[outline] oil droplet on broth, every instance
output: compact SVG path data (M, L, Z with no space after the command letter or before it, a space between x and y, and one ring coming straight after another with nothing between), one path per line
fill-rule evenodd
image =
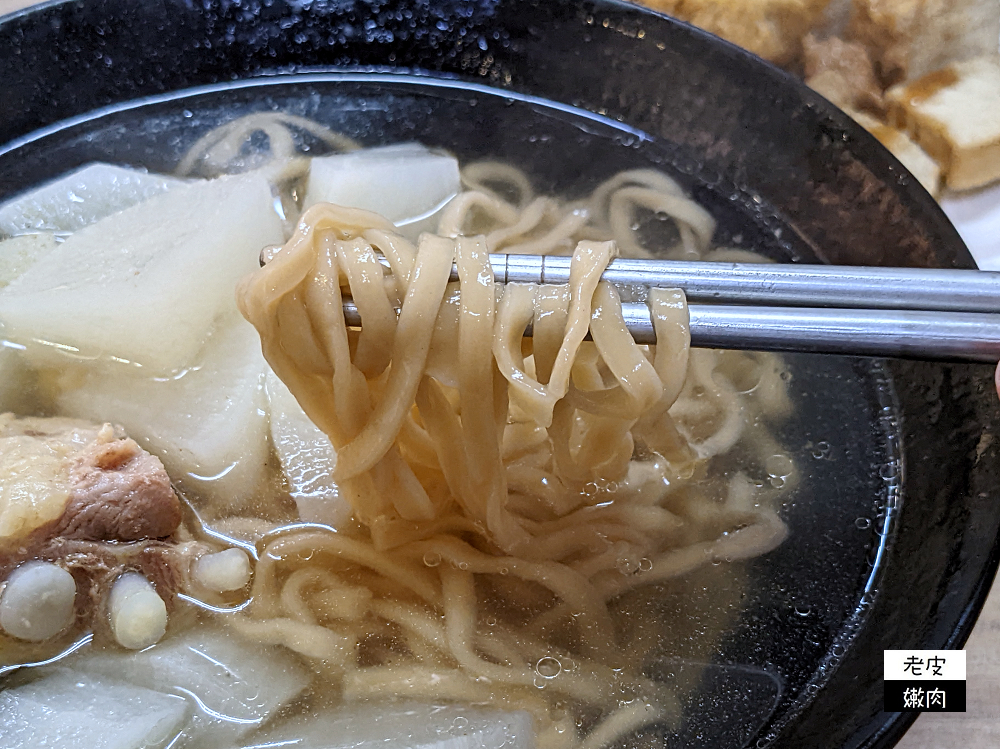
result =
M785 486L787 478L791 475L794 470L794 463L788 455L782 454L774 454L767 458L764 463L764 468L768 475L768 482L774 489L780 489Z
M773 454L765 460L764 467L768 475L773 478L787 478L794 471L794 463L788 455L784 454Z
M870 528L872 523L869 518L860 517L855 520L854 524L857 528L861 530L866 530Z
M811 451L812 457L818 460L829 459L832 449L830 443L824 440L817 443Z
M427 552L423 557L423 562L426 566L431 567L435 567L441 564L442 559L440 554L433 552Z
M537 661L535 670L538 675L546 679L550 679L554 678L560 674L562 670L562 664L557 658L550 656L544 656Z

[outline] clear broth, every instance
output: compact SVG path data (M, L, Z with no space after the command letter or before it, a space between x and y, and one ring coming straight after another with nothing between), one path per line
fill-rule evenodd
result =
M616 614L623 619L638 615L657 622L658 650L665 654L651 664L649 675L675 685L686 695L681 725L665 729L665 747L740 747L756 738L758 746L807 705L842 659L872 604L898 504L899 453L893 384L879 361L828 356L792 355L785 357L795 416L771 430L798 466L802 479L786 496L781 512L791 535L777 550L749 562L717 565L623 598ZM540 192L575 197L621 169L650 167L662 170L679 180L719 221L714 244L752 249L781 262L814 260L780 216L738 187L706 172L681 149L586 112L475 87L398 76L314 75L200 89L134 103L54 126L13 144L0 153L0 184L8 196L90 161L106 161L169 174L189 147L212 127L253 111L282 111L314 119L369 146L410 140L448 149L464 161L488 158L509 162L527 172ZM313 694L299 708L323 703L323 694ZM650 225L651 236L664 229Z

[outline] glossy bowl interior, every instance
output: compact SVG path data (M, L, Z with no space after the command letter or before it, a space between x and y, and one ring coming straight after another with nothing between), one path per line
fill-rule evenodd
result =
M169 172L189 145L209 128L248 111L281 110L312 117L369 144L413 139L451 149L462 158L502 158L528 170L540 190L572 194L625 167L655 167L676 176L718 219L716 243L755 248L779 261L972 268L971 257L935 203L889 154L834 107L766 63L694 29L621 4L546 2L212 3L82 1L52 4L0 20L0 74L7 98L0 123L0 194L10 195L95 158ZM668 747L887 747L905 730L909 717L881 712L882 649L960 647L991 584L998 557L996 402L988 367L811 356L786 357L796 415L777 434L802 468L802 481L782 511L792 535L779 550L731 571L709 570L677 586L664 586L657 603L663 616L697 629L724 620L726 635L706 652L695 637L679 634L672 655L650 665L651 675L669 681L698 665L697 689L688 694L683 725L664 730Z

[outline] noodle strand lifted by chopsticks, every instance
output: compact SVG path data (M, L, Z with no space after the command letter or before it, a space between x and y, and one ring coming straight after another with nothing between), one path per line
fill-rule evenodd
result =
M320 204L306 211L290 241L237 289L240 311L259 331L265 357L336 450L335 479L362 527L352 530L287 529L264 541L250 607L233 623L249 636L286 645L322 662L347 698L382 695L488 702L532 712L539 747L604 746L623 734L677 714L676 700L665 687L646 678L617 640L608 602L637 585L683 575L709 562L751 557L774 548L786 534L783 523L744 480L731 481L727 498L700 501L693 481L711 458L732 449L756 408L782 408L776 368L768 359L752 360L768 405L754 405L738 391L717 354L690 351L686 303L679 290L651 290L647 297L659 345L639 347L625 328L618 289L599 279L620 245L639 255L649 253L632 228L640 211L663 211L678 223L680 257L706 253L713 229L712 218L667 177L647 170L624 173L601 185L588 200L565 204L535 195L523 174L504 165L480 164L465 170L468 188L442 211L438 235L423 234L415 247L375 213ZM497 250L572 254L570 281L566 286L495 284L488 254ZM350 295L362 319L361 329L348 328L341 308ZM459 281L448 282L453 262Z

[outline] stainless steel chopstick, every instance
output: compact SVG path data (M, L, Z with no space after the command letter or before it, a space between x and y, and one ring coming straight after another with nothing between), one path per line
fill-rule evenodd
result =
M601 278L617 285L683 289L689 301L791 307L931 310L961 312L1000 313L1000 272L954 269L898 268L855 266L698 262L617 258L611 262ZM502 283L564 284L569 280L571 257L554 256L491 254L490 259L496 281ZM451 280L458 280L457 268L452 268ZM380 254L379 261L388 266L389 260ZM261 266L266 262L265 253L261 253Z
M689 308L691 341L694 347L706 348L876 356L952 361L997 362L1000 358L1000 314L903 310L831 309L690 304ZM639 344L655 344L656 338L648 307L641 303L624 303L622 307L627 328ZM352 300L345 298L344 309L347 325L361 327L361 318Z
M655 260L614 259L601 277L620 286L683 288L689 301L691 345L703 348L842 354L956 361L1000 362L1000 273L968 270L694 262ZM490 254L490 260L497 283L563 284L569 282L570 257ZM627 328L639 344L655 344L655 334L648 307L642 303L624 303L623 310ZM362 321L352 300L343 301L347 325L358 328ZM457 268L452 269L452 280L458 280ZM262 251L261 265L267 261Z
M683 289L689 301L780 306L886 309L936 310L962 312L1000 312L1000 273L971 270L864 267L817 265L727 263L624 259L620 258L611 262L602 278L615 284ZM496 280L502 283L568 283L571 258L565 257L492 254L490 258Z
M997 362L1000 358L1000 314L901 310L860 310L706 305L690 305L692 343L695 347L857 355L959 361ZM651 325L646 305L628 305L640 308L627 311L636 314L635 325Z

